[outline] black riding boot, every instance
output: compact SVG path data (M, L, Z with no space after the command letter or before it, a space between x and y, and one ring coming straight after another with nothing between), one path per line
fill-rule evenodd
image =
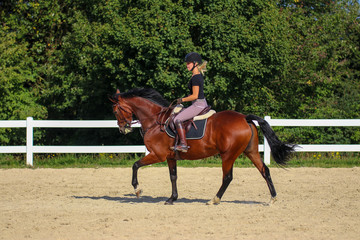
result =
M180 142L179 143L176 147L175 151L187 152L188 150L188 148L186 140L186 135L185 130L181 121L176 121L175 125L176 125L177 134L178 134Z

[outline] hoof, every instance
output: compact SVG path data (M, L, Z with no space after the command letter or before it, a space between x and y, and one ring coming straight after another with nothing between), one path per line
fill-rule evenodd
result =
M271 197L270 201L268 201L270 202L266 204L265 202L264 206L270 206L274 204L277 200L277 198L275 197Z
M275 197L271 197L269 204L270 205L274 204L277 200L277 198Z
M141 195L143 191L141 190L143 189L137 188L135 190L136 197L139 198L140 198Z
M216 205L220 204L220 197L219 199L216 195L213 199L208 202L207 201L207 205Z
M174 196L171 197L163 204L168 205L173 205L174 201L178 200L177 199L177 197L172 197Z

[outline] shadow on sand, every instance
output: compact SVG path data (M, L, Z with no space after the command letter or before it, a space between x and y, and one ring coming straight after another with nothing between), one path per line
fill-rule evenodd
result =
M113 201L123 203L159 203L164 202L169 198L163 197L162 197L141 196L141 198L136 198L135 194L127 194L122 197L99 196L71 196L76 199L81 199L102 200ZM239 200L229 201L224 200L220 202L225 203L242 204L251 205L268 205L268 204L264 202ZM201 203L205 204L211 199L202 199L194 198L190 199L186 198L180 198L175 202L180 203Z

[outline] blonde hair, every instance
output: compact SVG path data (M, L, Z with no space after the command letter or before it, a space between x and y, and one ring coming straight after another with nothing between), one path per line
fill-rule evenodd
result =
M198 70L200 71L203 76L204 74L207 70L206 68L207 64L207 61L203 61L203 63L197 66Z

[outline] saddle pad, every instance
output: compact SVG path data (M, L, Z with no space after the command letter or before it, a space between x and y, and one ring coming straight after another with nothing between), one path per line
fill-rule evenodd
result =
M196 116L192 119L195 121L205 119L210 117L217 112L215 110L211 110L205 114Z
M194 121L195 126L196 124L197 129L194 128L193 124L191 124L191 128L190 129L186 134L186 139L199 139L203 138L204 134L205 134L207 119L202 119L204 120L200 120ZM172 129L168 126L165 130L168 136L175 138L175 134Z

